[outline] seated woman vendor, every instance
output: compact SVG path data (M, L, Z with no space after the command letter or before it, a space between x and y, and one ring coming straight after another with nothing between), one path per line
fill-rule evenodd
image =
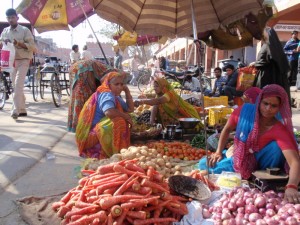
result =
M232 114L221 133L218 145L217 151L209 157L208 163L210 172L219 173L223 171L230 171L240 173L243 179L248 179L255 170L264 170L267 168L279 168L284 169L289 173L289 177L285 192L285 196L289 202L300 203L300 195L298 191L298 187L300 179L300 160L296 141L294 137L291 119L291 111L287 94L283 88L275 84L264 86L258 97L255 104L250 104L246 103L241 107L235 110ZM223 150L229 135L234 130L236 130L234 141L234 145L233 156L226 158L226 154ZM199 166L201 170L207 170L206 165L207 159L205 158L199 161Z
M124 83L125 76L123 74L116 72L111 72L106 75L102 83L84 105L83 109L80 113L76 130L76 141L78 148L80 157L96 158L100 159L109 157L116 153L119 153L120 149L130 147L130 125L132 125L132 121L129 113L133 112L134 106L132 97L128 88ZM126 101L123 100L120 95L123 90L125 93Z
M192 105L182 99L174 90L170 84L166 79L157 77L154 80L154 90L156 94L156 98L152 99L138 100L133 103L136 107L142 104L153 105L151 113L150 123L161 123L165 127L171 124L178 124L178 118L188 118L192 117L195 118L200 119L199 113L197 111Z

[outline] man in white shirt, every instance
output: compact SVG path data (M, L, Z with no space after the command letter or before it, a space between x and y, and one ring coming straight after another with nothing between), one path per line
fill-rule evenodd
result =
M139 65L138 62L138 57L136 54L132 60L131 59L130 66L130 72L132 76L132 79L130 80L130 84L134 86L137 86L137 80L139 75L138 66Z
M72 51L70 53L70 60L71 64L73 64L81 59L80 58L79 46L75 44L75 45L72 46Z
M81 59L84 60L89 60L93 59L93 56L91 52L86 49L88 49L86 44L85 46L84 44L83 49L83 51L81 55Z
M187 75L185 80L184 87L192 91L200 91L200 83L198 79L197 78L190 75Z

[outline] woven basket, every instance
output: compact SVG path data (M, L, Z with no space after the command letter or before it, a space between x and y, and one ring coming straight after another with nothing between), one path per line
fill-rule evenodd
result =
M155 129L153 129L150 131L133 132L131 132L131 140L141 140L141 139L145 140L152 139L157 137L161 134L162 128L161 126L153 125L151 126Z

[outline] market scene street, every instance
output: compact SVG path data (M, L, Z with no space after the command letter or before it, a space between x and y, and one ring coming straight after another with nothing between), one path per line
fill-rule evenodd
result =
M14 0L3 2L0 12L0 225L256 225L300 225L300 26L300 3L296 0L244 0L167 0L72 0L54 1Z

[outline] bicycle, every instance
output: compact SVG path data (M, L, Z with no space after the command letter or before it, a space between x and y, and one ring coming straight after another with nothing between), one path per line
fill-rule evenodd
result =
M10 74L8 72L0 71L0 109L3 109L5 105L7 98L8 100L9 95L13 93L13 89L12 82L10 78Z

